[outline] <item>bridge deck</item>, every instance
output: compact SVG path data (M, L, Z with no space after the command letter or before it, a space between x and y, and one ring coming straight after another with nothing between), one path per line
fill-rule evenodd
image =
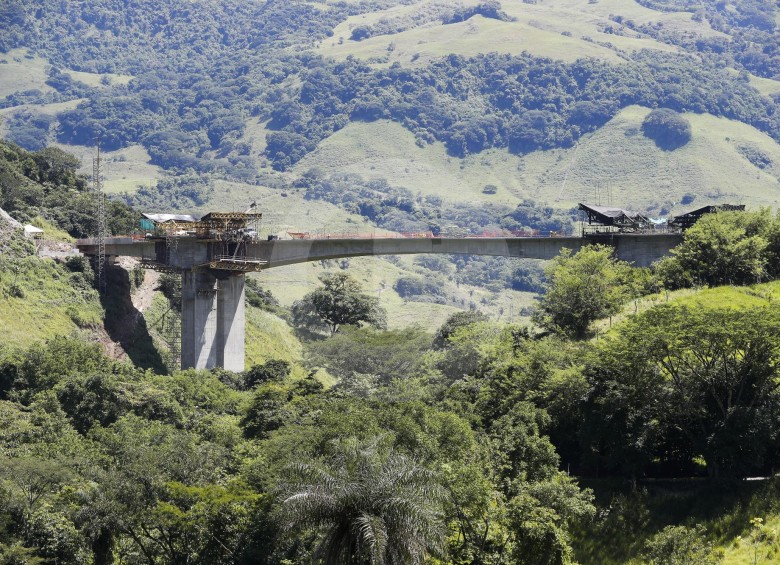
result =
M444 238L302 239L247 242L245 257L228 259L215 251L220 245L190 237L175 238L170 246L163 241L133 239L129 237L106 238L106 255L138 257L146 261L163 263L175 268L186 269L197 267L247 272L318 260L380 255L425 254L433 253L501 256L523 258L550 259L558 255L563 248L577 250L587 244L600 243L614 246L617 257L640 266L647 266L664 256L681 241L681 235L673 233L655 234L599 234L582 237L486 237ZM96 240L86 239L77 241L78 248L85 254L96 254Z

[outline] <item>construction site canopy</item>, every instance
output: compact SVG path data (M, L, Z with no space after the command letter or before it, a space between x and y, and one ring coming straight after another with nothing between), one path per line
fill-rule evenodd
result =
M191 223L198 222L200 218L199 217L187 214L155 214L141 213L142 217L156 223L165 223L169 222L186 223Z
M727 211L745 211L745 205L724 204L710 205L696 209L675 217L670 223L670 225L686 230L697 222L703 215Z
M154 231L154 235L164 235L170 237L193 236L203 239L213 239L218 240L243 238L250 233L256 233L262 214L253 212L211 212L199 217L187 214L154 214L142 213L141 226L145 229Z
M587 214L589 224L594 224L619 228L621 230L634 230L646 227L650 225L650 221L646 216L634 211L619 208L599 206L580 203L578 208Z
M211 212L201 217L197 227L197 231L198 237L213 238L223 238L227 235L232 234L237 234L250 229L255 229L262 217L262 213L247 212Z

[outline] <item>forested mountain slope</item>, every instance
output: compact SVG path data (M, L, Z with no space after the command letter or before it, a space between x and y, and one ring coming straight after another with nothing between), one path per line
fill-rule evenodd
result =
M553 190L538 192L539 177L526 169L542 166L541 174L558 182L554 166L535 156L558 150L571 171L575 188L586 193L599 184L626 191L626 201L641 208L652 205L644 195L656 172L652 164L629 162L613 175L577 177L580 167L602 155L581 159L572 152L628 106L660 107L740 121L756 130L745 143L740 164L773 177L745 190L759 202L775 202L776 145L780 132L776 98L780 76L775 2L756 0L719 3L573 0L460 2L369 0L357 2L188 2L98 2L70 3L9 1L2 6L4 68L0 68L6 135L29 148L42 148L48 141L91 146L99 136L104 149L136 148L116 162L116 187L133 188L133 177L148 184L161 176L192 170L210 177L237 180L250 195L257 186L283 187L308 170L295 165L350 123L365 122L369 130L383 118L400 124L413 135L420 150L408 149L407 161L426 160L425 146L441 143L450 159L480 176L480 160L468 157L498 150L504 160L517 163L514 181L499 182L499 191L524 184L523 196L554 203ZM712 201L733 191L717 178L694 189L694 195ZM469 199L486 184L463 178L448 195L454 201ZM708 169L723 157L717 152L687 157L693 168ZM714 146L723 138L715 131L693 131L694 138ZM126 160L148 158L157 169L132 170ZM670 184L683 186L691 172L671 172ZM686 191L672 187L665 207L674 206ZM641 145L641 138L611 141L609 147ZM774 140L769 149L754 147L762 134ZM667 150L654 167L664 168L676 150ZM16 76L25 76L19 88L11 85ZM369 167L361 173L366 177L377 176ZM186 207L194 202L170 202Z
M580 201L609 201L659 218L714 201L777 206L780 199L780 132L777 3L763 0L710 3L599 0L489 1L416 0L197 2L92 1L76 3L10 0L0 6L0 134L33 151L53 144L81 158L81 172L89 173L97 138L103 147L106 187L140 210L202 212L212 209L243 209L255 199L264 211L264 232L309 231L366 233L376 228L453 234L510 228L567 229L570 209ZM271 283L288 305L316 284L316 271L272 276L296 285ZM518 267L503 261L482 271L502 288L517 286L506 276ZM655 135L643 126L656 108L669 109ZM402 273L378 276L378 291L397 282ZM473 302L452 288L450 304ZM524 298L494 308L521 311Z

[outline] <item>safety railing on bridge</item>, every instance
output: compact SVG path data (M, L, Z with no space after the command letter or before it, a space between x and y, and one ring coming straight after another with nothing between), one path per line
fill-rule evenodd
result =
M479 233L469 233L465 231L455 233L447 232L436 234L430 231L416 232L369 233L363 232L327 232L323 231L313 232L294 232L288 231L287 234L291 239L298 240L345 239L429 239L438 238L451 239L474 238L507 238L518 237L533 238L566 237L572 235L561 231L545 231L533 229L512 230L504 229L502 230L486 230Z

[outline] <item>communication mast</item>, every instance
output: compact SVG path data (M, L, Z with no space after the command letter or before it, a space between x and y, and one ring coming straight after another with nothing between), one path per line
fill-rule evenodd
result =
M98 289L101 295L105 295L107 284L105 239L107 230L105 198L103 190L103 175L101 158L100 153L100 141L98 138L97 143L97 152L96 156L93 160L93 176L92 181L95 198L97 231L96 235L97 251L96 272L98 285Z

